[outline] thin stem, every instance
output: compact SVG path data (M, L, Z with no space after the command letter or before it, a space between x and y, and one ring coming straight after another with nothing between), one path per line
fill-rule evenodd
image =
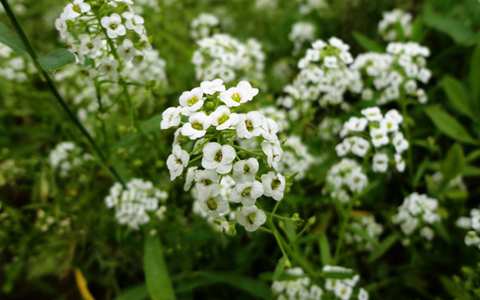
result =
M7 0L0 0L8 17L22 41L37 70L42 74L50 91L51 91L55 98L69 118L87 140L99 158L115 179L123 185L125 185L125 182L115 168L108 161L106 157L86 128L81 123L60 94L49 74L43 69L38 60L38 57L26 35L9 5Z
M340 228L337 243L334 258L334 260L337 264L339 256L339 255L343 246L345 238L346 227L351 216L351 212L353 204L355 200L356 199L351 199L346 210L342 212L342 221L340 225Z

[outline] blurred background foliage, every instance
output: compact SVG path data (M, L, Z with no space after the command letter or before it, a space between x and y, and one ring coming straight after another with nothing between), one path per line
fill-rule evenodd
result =
M146 136L131 130L124 116L115 116L108 120L110 136L100 141L124 176L147 178L170 191L167 219L146 229L158 232L165 246L164 252L178 299L261 299L268 295L269 283L280 254L272 237L261 232L251 235L240 233L233 237L217 234L201 219L191 215L191 200L178 183L170 185L164 162L169 150L170 136L158 130L159 116L164 108L175 101L180 92L190 88L195 79L191 57L195 47L189 32L190 21L203 11L220 17L223 31L242 39L254 37L260 40L267 54L267 90L262 93L263 101L272 101L286 83L272 74L274 65L282 60L293 67L297 60L291 56L292 46L286 38L294 22L307 19L315 24L320 38L339 37L351 45L356 55L381 44L377 31L377 24L384 11L401 8L415 15L415 40L431 49L432 55L428 65L435 75L429 89L431 103L438 104L477 140L480 135L480 62L480 5L477 0L329 0L329 8L305 16L299 14L296 1L279 1L278 9L258 12L250 0L188 0L166 1L159 0L160 11L146 10L143 14L151 41L167 62L168 87L155 95L155 103L141 114ZM144 233L117 226L112 212L106 209L103 200L112 182L108 174L95 163L80 170L73 181L62 181L53 174L45 159L52 148L61 140L76 140L84 149L88 148L54 102L37 73L21 84L0 80L0 271L0 299L80 299L74 269L82 270L92 294L98 299L146 299L143 266ZM479 299L478 251L457 246L463 243L463 235L451 224L444 224L449 227L427 252L412 247L404 248L398 243L385 243L376 256L346 253L343 258L346 265L355 265L366 283L373 299ZM430 115L421 106L409 117L416 122L416 139L421 149L414 155L417 162L424 162L412 179L399 176L393 181L424 188L419 178L428 171L462 165L462 172L469 188L468 195L426 184L425 188L442 199L448 208L461 214L476 204L466 199L479 199L479 147L459 140L460 153L453 148L458 134L434 130ZM280 210L286 212L297 211L301 217L314 217L320 221L296 242L314 266L322 264L321 250L323 237L336 230L334 209L323 204L319 190L329 166L321 164L310 171L307 181L292 187ZM37 50L44 54L61 46L53 24L66 2L55 0L24 0L26 10L17 16ZM385 212L385 219L391 211L388 201L401 192L401 184L390 184L378 180L368 192L365 205ZM325 155L330 147L303 128L312 153ZM11 26L5 16L0 13L0 23ZM302 225L285 222L285 230ZM379 203L373 199L386 199Z

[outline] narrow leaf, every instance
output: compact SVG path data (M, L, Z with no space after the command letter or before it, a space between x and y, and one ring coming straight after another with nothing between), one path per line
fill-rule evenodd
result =
M464 143L473 144L478 144L478 141L473 138L467 131L458 121L445 111L439 106L430 106L425 109L427 114L437 128L444 134L453 139Z
M448 97L448 99L453 108L460 113L473 119L474 117L470 101L469 96L465 87L460 81L450 76L445 76L441 82L441 85Z
M454 144L449 150L445 159L442 163L441 169L444 177L444 184L448 183L463 172L465 165L465 159L462 147L458 144Z
M17 35L11 31L8 27L1 23L0 24L0 43L4 44L19 54L22 54L26 52L24 45Z
M359 45L363 47L366 50L376 52L381 52L384 50L382 45L377 42L358 32L353 32L353 36Z
M480 109L480 43L478 43L472 55L472 57L470 63L470 69L469 76L470 84L470 88L472 92L472 95L474 106L477 110Z
M382 241L374 250L371 254L368 259L369 262L372 262L376 260L385 254L399 239L398 235L394 234L392 234Z
M478 36L468 27L465 24L461 19L451 17L434 12L430 6L427 6L424 12L423 19L426 25L436 30L446 34L450 36L453 40L459 44L466 46L470 46L474 44L478 40Z
M66 49L61 48L55 50L48 54L39 58L39 62L42 67L45 71L51 71L59 69L71 63L75 63L75 56L71 52Z
M143 284L142 284L127 289L121 293L118 297L115 298L115 300L143 300L147 299L148 295L147 287Z
M209 279L214 283L221 283L226 284L238 289L246 292L255 297L255 299L271 299L271 292L269 287L263 282L239 275L234 273L224 272L201 272L198 274L202 277Z
M155 236L147 235L145 242L144 255L144 269L147 288L150 296L154 300L175 300L175 297L172 285L164 258L161 241Z
M321 260L323 265L327 265L331 263L331 256L329 243L325 233L323 233L320 235L319 242L320 252L321 256Z

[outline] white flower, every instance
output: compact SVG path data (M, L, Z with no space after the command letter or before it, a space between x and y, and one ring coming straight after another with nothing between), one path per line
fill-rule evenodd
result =
M128 11L122 14L122 15L125 20L125 26L127 29L135 31L138 35L142 36L145 34L144 21L143 17L140 16L132 12Z
M279 142L273 142L265 141L261 143L262 150L267 157L267 162L269 166L275 168L273 169L278 169L278 164L281 160L283 152L283 151Z
M393 137L392 141L395 148L396 152L400 154L407 150L409 148L409 144L407 140L406 140L401 132L397 132Z
M352 153L360 157L364 157L368 151L370 147L370 145L366 139L359 137L352 137L352 147L351 149Z
M265 196L271 197L277 201L279 201L283 198L285 189L285 177L281 174L273 172L268 173L261 176L261 180L263 185L264 193Z
M379 128L374 128L370 130L370 135L372 139L372 143L374 146L374 147L378 148L382 146L386 145L389 143L389 139L387 130L383 127Z
M241 181L254 180L257 172L258 172L259 168L259 164L257 159L255 158L249 158L249 159L237 161L233 166L233 175L236 181Z
M179 99L179 102L182 107L184 107L187 113L198 111L202 107L204 102L203 95L203 90L199 87L195 88L190 91L186 91L182 93Z
M192 114L189 118L189 122L183 125L181 131L182 135L186 136L193 140L203 137L210 126L210 118L203 112L199 112Z
M373 163L372 168L374 172L378 172L383 173L387 171L388 167L388 162L389 160L387 154L383 153L376 153L373 158Z
M227 106L231 107L235 107L252 100L258 93L260 91L256 88L253 88L248 81L240 81L236 87L232 87L225 91L220 94L220 98Z
M370 107L372 108L367 108L362 110L361 113L366 117L368 121L373 121L378 122L382 120L383 118L382 114L379 108L377 107Z
M184 191L189 191L195 179L196 172L198 168L199 167L190 167L189 169L188 167L184 186Z
M194 175L194 179L196 183L195 186L199 193L199 197L203 197L203 198L207 197L212 194L214 195L218 194L219 186L218 188L219 177L218 173L213 170L197 170Z
M250 206L248 207L242 207L238 210L236 214L237 220L247 231L251 232L255 231L262 225L266 222L266 216L264 212L255 206Z
M227 201L218 195L208 195L210 196L199 200L200 207L208 216L213 217L220 217L225 215L229 213L230 209L229 206L228 201Z
M185 151L179 146L174 144L172 152L167 159L167 166L169 170L170 174L170 179L173 180L182 174L184 168L188 165L189 159L190 158L189 154Z
M238 183L235 187L233 192L231 201L237 203L241 203L245 206L253 206L258 198L262 196L264 191L263 186L259 181L254 180L254 181Z
M160 125L161 129L166 129L179 126L181 120L180 117L181 110L177 107L168 107L162 114L162 119Z
M236 128L237 133L238 137L248 139L258 136L262 134L265 121L265 117L260 113L256 111L253 111L246 114L239 115L239 121Z
M117 49L117 51L120 57L128 61L132 60L135 56L136 54L136 50L133 43L130 39L125 39L122 43Z
M107 31L107 33L108 37L113 38L113 39L118 37L123 36L126 34L126 29L124 25L122 24L122 20L121 16L115 13L114 13L109 16L106 16L101 19L101 24Z
M213 126L215 126L217 130L222 130L229 129L237 125L239 119L238 115L234 113L232 114L227 106L223 105L220 105L210 116L210 118Z
M220 79L214 79L216 80L209 81L205 81L201 82L200 88L202 89L203 93L207 94L208 95L212 95L218 92L223 92L225 91L225 87L222 80Z
M229 145L221 145L215 142L210 142L204 146L203 151L203 155L201 165L206 169L211 170L215 170L221 174L226 174L230 172L232 168L233 161L236 157L236 153L233 147Z
M87 3L84 2L84 0L74 0L73 3L67 4L62 14L62 15L65 20L69 20L74 19L83 14L87 13L91 10L91 6Z

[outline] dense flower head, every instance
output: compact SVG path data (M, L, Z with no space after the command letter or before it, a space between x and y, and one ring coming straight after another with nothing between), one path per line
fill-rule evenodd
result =
M360 278L359 274L355 274L353 270L343 267L337 266L325 265L322 270L325 275L326 279L325 286L325 299L331 299L348 300L350 299L367 300L369 299L369 294L365 289L358 286ZM337 278L328 278L330 277L335 277L328 274L341 274L343 275L341 279Z
M284 150L281 162L279 167L282 173L292 176L297 180L303 179L310 168L315 162L315 158L310 154L307 147L302 141L299 136L293 135L288 136L283 144L283 150Z
M429 241L433 239L435 235L434 231L432 228L433 225L441 220L439 212L439 207L437 199L431 198L424 194L412 193L404 199L404 201L398 209L397 214L393 216L392 220L394 223L399 225L402 231L407 237L404 241L407 244L409 241L408 237L412 236L417 231L420 235L420 236Z
M257 111L242 112L243 104L251 101L260 92L246 81L242 81L227 89L220 78L215 80L202 82L200 86L181 94L179 100L180 106L167 108L162 115L161 129L177 127L171 155L167 158L167 165L172 180L182 175L186 169L185 190L193 189L192 193L195 199L195 208L204 212L199 214L208 217L211 223L224 224L227 216L235 211L235 220L249 231L254 231L266 221L266 215L257 205L257 201L264 196L279 201L283 198L286 185L285 177L280 173L279 165L283 152L277 135L278 129L276 122ZM254 147L245 147L246 143Z
M115 216L119 224L126 225L133 229L137 229L142 225L148 223L150 219L149 213L155 212L156 217L163 219L167 207L164 204L168 195L166 192L155 187L151 182L135 178L129 181L124 188L120 183L115 183L111 188L109 194L105 199L106 207L115 209Z
M199 80L211 80L219 78L228 83L238 80L262 81L264 74L264 67L265 55L259 42L253 39L249 39L244 43L229 35L220 33L197 41L198 48L193 55L192 61L195 66L196 78Z
M333 165L328 171L326 179L326 184L324 189L324 193L328 194L330 197L343 203L347 203L355 196L361 193L365 189L368 184L368 178L364 172L360 164L353 160L344 157L341 161Z
M464 240L466 245L476 247L480 250L480 209L475 208L470 211L470 216L464 216L459 218L456 223L458 227L468 230Z
M352 245L356 247L361 250L372 251L378 242L379 237L383 231L383 226L376 222L374 215L362 214L353 216L345 235L345 240L347 244Z
M395 165L397 171L402 173L405 169L405 163L403 155L409 147L409 144L401 130L403 119L402 115L395 109L389 110L384 116L378 107L371 107L361 110L362 117L351 117L343 126L340 135L343 139L335 148L337 155L341 157L352 155L358 158L371 158L373 172L384 173L389 169L389 165Z
M315 27L312 23L308 22L301 21L293 24L292 28L289 34L289 40L293 43L294 47L294 53L298 53L306 43L311 42L315 39L316 32Z
M393 9L395 10L384 12L383 15L383 19L379 22L378 27L378 31L379 33L385 41L398 41L407 39L411 37L412 33L412 16L411 14L400 9Z
M132 1L117 1L111 0L100 2L92 0L72 0L64 9L59 18L55 21L55 25L62 39L77 58L79 64L93 70L94 75L100 79L117 80L121 74L123 79L142 82L146 80L151 81L164 79L164 63L161 59L159 63L153 63L153 59L159 60L158 53L150 46L145 29L143 17L135 12ZM136 67L146 58L149 60L139 68ZM156 76L161 72L160 79Z
M82 149L72 142L62 142L57 144L53 150L49 154L48 160L51 167L62 177L67 177L71 172L85 164L87 162L92 160L93 158L90 154L84 153Z
M298 65L300 71L291 84L287 85L284 89L285 95L277 100L278 104L289 111L289 117L293 120L298 119L301 114L309 110L313 102L318 102L321 107L327 107L331 106L346 109L350 107L348 103L344 101L345 95L348 92L359 93L363 87L358 73L348 67L353 62L353 58L349 51L349 46L339 39L333 37L326 42L322 40L318 40L313 43L310 49L307 50L304 57L299 60Z
M323 299L322 297L324 293L322 288L314 283L304 272L300 267L293 267L295 268L285 269L285 279L277 280L272 283L272 291L274 295L276 300L314 300Z
M191 25L191 35L194 40L198 40L212 36L218 30L219 25L220 27L220 22L218 18L214 15L207 13L202 13L192 20Z
M420 86L429 82L431 76L431 72L426 65L426 59L429 55L429 49L414 43L390 43L387 48L387 53L367 53L359 55L351 66L352 70L360 74L364 83L362 94L362 99L367 100L374 100L379 104L384 104L393 101L399 101L411 98L416 100L420 103L424 103L428 100L425 90Z
M28 75L34 72L33 66L30 61L23 57L15 54L12 49L5 45L0 42L0 78L7 80L19 82L23 82L28 79Z

